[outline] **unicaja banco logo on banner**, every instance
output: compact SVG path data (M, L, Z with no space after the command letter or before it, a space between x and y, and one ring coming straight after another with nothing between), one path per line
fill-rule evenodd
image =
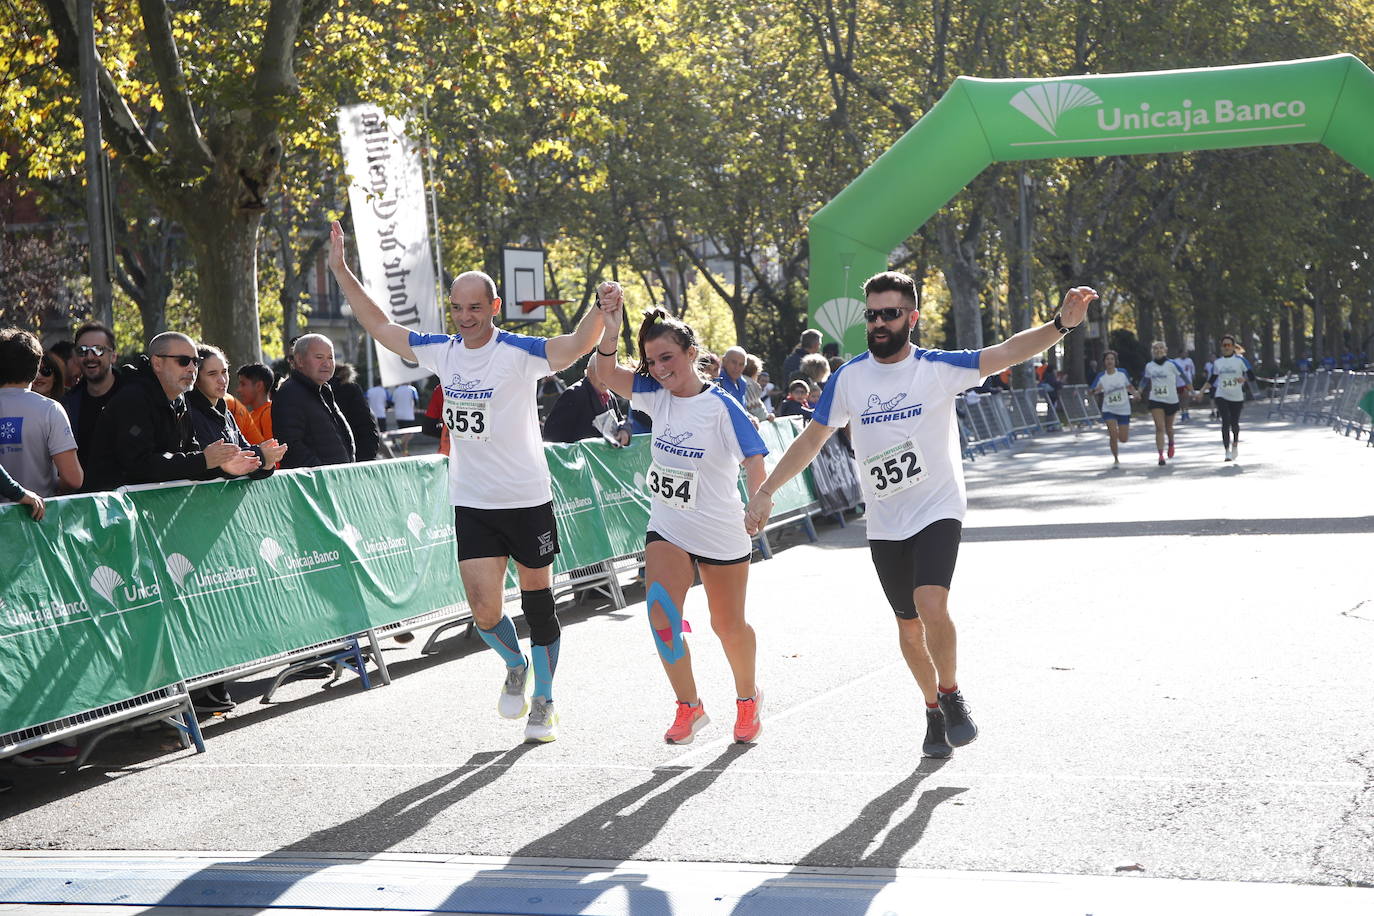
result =
M1109 105L1093 90L1082 84L1056 81L1023 88L1010 99L1009 104L1052 136L1059 138L1061 118L1074 110L1096 108L1096 130L1115 136L1137 132L1149 137L1176 136L1191 133L1228 133L1246 130L1276 130L1306 127L1297 120L1305 115L1308 105L1302 99L1276 99L1243 102L1228 98L1217 98L1209 102L1196 102L1190 99L1132 101L1125 106ZM1065 140L1093 139L1078 135Z
M157 598L160 593L157 585L144 585L137 581L127 582L120 573L108 566L102 565L95 570L90 581L90 587L107 602L116 607L121 607L124 603Z

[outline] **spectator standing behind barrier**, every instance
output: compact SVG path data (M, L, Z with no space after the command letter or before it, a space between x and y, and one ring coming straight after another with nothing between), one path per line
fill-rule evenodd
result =
M369 408L380 432L386 432L388 422L387 409L392 400L390 392L377 380L365 393Z
M744 373L747 363L747 353L742 347L731 346L720 356L720 371L713 379L714 384L731 394L743 407L747 394L747 386L744 380Z
M831 381L811 422L793 442L746 507L746 527L750 535L760 530L772 513L772 494L811 463L831 434L852 420L853 445L861 460L869 545L877 576L896 618L900 650L926 702L926 734L922 750L929 757L945 757L977 738L978 731L957 683L957 635L947 604L967 505L955 419L955 397L984 378L1046 350L1083 321L1097 293L1086 286L1069 289L1053 322L1020 332L999 344L974 351L925 350L910 343L918 318L915 281L900 272L883 272L864 281L868 350L846 363ZM904 733L900 724L892 725L894 733Z
M805 379L796 379L788 385L787 397L780 405L776 413L776 417L802 416L804 420L810 421L813 414L812 408L808 406L808 399L810 395L810 383Z
M820 330L808 329L802 332L797 348L785 358L783 365L783 379L789 383L800 372L801 360L807 355L820 353L822 337Z
M392 390L392 396L397 427L414 426L416 418L416 409L419 399L419 393L413 385L407 383L395 386Z
M42 396L60 402L66 391L64 362L54 353L50 351L43 354L39 366L38 373L29 389Z
M282 463L283 468L315 467L354 462L355 444L350 426L338 407L330 382L335 368L332 341L320 334L308 334L300 337L293 345L292 366L290 373L273 397L273 425L278 441L288 444L289 450Z
M447 426L443 422L444 391L441 385L436 385L433 391L428 405L421 421L421 430L422 434L439 438L438 454L445 456L450 455L450 440Z
M338 362L329 384L340 412L348 423L354 442L355 457L357 461L371 461L380 457L391 457L389 452L382 453L381 436L363 390L355 381L357 371L350 363Z
M271 398L276 382L276 376L270 368L260 363L251 363L238 367L235 391L236 400L247 412L260 437L254 445L265 439L274 438L271 411ZM236 412L235 419L240 421L240 430L251 443L253 439Z
M64 339L54 343L48 349L55 357L61 361L63 368L63 376L69 389L81 376L81 360L73 341Z
M743 379L745 386L745 394L743 403L747 412L760 421L771 419L772 413L771 406L764 402L763 390L757 379L761 371L762 363L760 358L752 354L747 354L743 374Z
M91 464L87 469L89 490L110 490L124 485L190 479L231 478L251 473L260 467L258 454L225 441L202 446L196 438L184 395L194 387L199 360L195 343L185 335L169 331L150 340L147 354L123 369L124 382L100 416L94 435Z
M548 413L542 432L544 442L568 443L602 437L602 433L593 422L597 417L609 410L618 408L613 399L614 395L596 374L594 363L589 362L584 377L565 389ZM623 422L616 431L616 443L622 446L628 445L630 434L628 422ZM617 410L618 416L624 416L627 411Z
M490 276L475 270L458 275L449 290L450 313L457 335L420 334L389 320L344 262L344 235L338 222L332 224L328 264L360 324L379 343L406 360L417 362L438 375L444 390L444 419L451 435L450 498L454 506L460 577L480 636L505 662L507 672L498 703L498 714L517 719L529 709L525 740L545 743L558 737L552 688L562 634L552 591L552 565L559 550L550 475L539 433L535 391L540 379L568 367L594 346L603 324L600 308L589 309L574 332L549 339L512 334L494 326L502 305ZM503 610L503 585L509 558L515 560L523 613L530 629L531 659L522 654L514 624ZM533 702L525 700L532 667L534 678Z
M73 492L82 488L83 470L77 456L77 444L66 413L58 402L30 390L45 356L37 339L27 331L16 329L0 330L0 465L26 490L45 498L55 496L60 491Z
M201 361L194 388L185 395L197 441L205 445L220 441L228 442L243 450L254 451L262 465L249 476L253 479L261 479L271 474L287 450L287 446L279 444L274 438L253 444L242 432L226 400L228 385L228 364L223 352L215 347L203 345L196 349Z
M828 359L820 354L811 354L801 359L799 377L809 380L823 392L831 373Z
M78 328L75 341L75 352L79 361L80 379L72 379L72 386L63 400L78 446L78 460L87 472L87 489L91 489L91 450L97 423L101 414L123 383L120 373L113 368L116 358L114 335L109 329L99 323L89 323Z
M623 314L623 293L617 283L602 283L597 290L606 325L594 358L613 390L653 417L656 429L645 479L652 502L645 545L647 604L653 639L677 702L673 722L663 736L667 744L688 744L709 720L695 681L684 616L686 596L698 573L706 593L712 628L721 642L732 672L738 711L732 736L736 742L754 742L761 732L763 696L756 679L756 635L746 618L746 592L753 544L743 530L743 508L739 493L739 475L743 467L748 492L755 492L766 472L764 458L768 451L740 401L693 370L697 351L694 329L657 309L647 313L638 333L639 366L635 371L616 365L615 356Z

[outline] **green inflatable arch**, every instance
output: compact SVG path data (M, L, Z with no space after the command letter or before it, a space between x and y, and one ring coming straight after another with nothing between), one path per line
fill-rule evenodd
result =
M888 266L888 255L991 163L1051 158L1139 154L1320 142L1367 174L1374 175L1374 73L1355 56L1346 55L1248 66L1024 80L958 78L944 96L895 144L810 220L810 324L842 343L842 352L857 353L865 349L860 283Z

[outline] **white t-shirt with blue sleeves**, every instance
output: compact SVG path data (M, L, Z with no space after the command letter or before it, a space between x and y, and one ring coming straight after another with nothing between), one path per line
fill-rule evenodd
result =
M913 347L909 357L896 363L882 364L866 352L845 363L830 376L812 420L837 429L851 423L851 438L859 464L870 540L906 540L937 520L964 518L966 498L956 425L954 396L983 380L979 369L980 351L941 351Z
M1183 369L1176 360L1166 359L1162 364L1152 360L1146 363L1142 376L1142 388L1147 390L1147 399L1166 404L1179 404L1178 389L1190 383Z
M648 528L688 553L716 560L733 560L751 554L752 542L744 527L744 507L738 485L740 465L744 458L769 452L740 402L714 384L692 397L676 397L653 379L637 374L633 382L631 406L653 417L650 466L644 471L644 484L652 501Z
M419 363L439 376L444 398L442 421L450 433L449 490L452 505L484 509L528 508L552 501L551 481L538 424L536 389L538 380L553 371L546 357L546 339L497 330L483 347L467 348L459 335L410 334L409 343Z
M1129 393L1130 380L1128 375L1118 367L1113 373L1102 372L1092 381L1091 389L1103 392L1103 399L1101 409L1103 414L1110 414L1118 416L1129 416L1131 412Z
M1212 374L1217 377L1214 388L1216 397L1235 402L1244 401L1244 382L1253 369L1244 357L1234 354L1229 357L1220 357L1213 362Z

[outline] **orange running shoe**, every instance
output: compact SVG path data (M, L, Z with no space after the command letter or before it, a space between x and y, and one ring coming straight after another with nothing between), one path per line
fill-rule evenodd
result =
M690 744L699 730L711 721L705 712L703 703L699 703L695 706L679 701L674 721L663 737L666 743L680 745Z
M761 733L762 729L761 711L763 703L763 695L761 689L757 689L754 698L742 700L737 699L737 718L734 730L734 736L737 743L749 743L755 741Z

